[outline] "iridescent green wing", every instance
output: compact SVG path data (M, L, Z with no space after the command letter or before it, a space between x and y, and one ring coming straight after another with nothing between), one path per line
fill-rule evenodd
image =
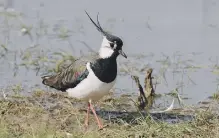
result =
M62 71L54 75L48 76L46 76L42 77L43 81L42 80L43 84L47 85L58 90L65 91L69 88L73 88L77 86L81 81L87 77L89 73L86 67L87 62L91 62L95 60L98 56L95 54L91 55L88 55L81 57L80 58L76 60L65 69Z

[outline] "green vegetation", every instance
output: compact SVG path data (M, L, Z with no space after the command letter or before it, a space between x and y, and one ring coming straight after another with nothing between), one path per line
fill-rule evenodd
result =
M173 123L154 119L153 115L143 115L134 108L126 107L131 105L126 105L128 99L123 99L128 97L113 98L110 96L106 97L98 103L98 106L104 109L99 111L99 116L106 116L103 111L116 111L117 118L107 119L101 119L107 127L99 131L92 114L88 130L85 131L83 124L86 108L86 104L80 108L79 104L84 103L74 99L70 98L62 94L50 93L40 90L36 90L31 97L25 97L21 98L13 97L9 97L5 100L0 100L0 137L9 138L13 137L32 138L60 138L64 137L71 138L83 137L90 138L106 137L107 138L125 137L133 138L137 137L141 138L146 137L161 137L176 138L181 137L185 138L190 137L219 137L219 121L217 115L212 113L210 109L194 109L192 113L193 115L192 120L186 121L181 121ZM128 113L119 112L126 108L127 108ZM182 112L175 116L182 116L187 114ZM170 112L164 114L167 115L172 113Z

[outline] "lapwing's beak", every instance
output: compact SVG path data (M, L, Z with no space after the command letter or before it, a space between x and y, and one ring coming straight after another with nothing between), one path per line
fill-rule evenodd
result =
M119 54L126 58L127 58L126 54L121 50L118 50Z

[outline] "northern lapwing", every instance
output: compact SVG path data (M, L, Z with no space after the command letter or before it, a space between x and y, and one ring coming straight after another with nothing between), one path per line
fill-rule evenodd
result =
M122 50L123 42L120 38L105 31L104 31L99 22L97 13L97 23L95 23L87 12L85 11L91 22L94 24L98 31L102 33L103 37L102 43L99 52L95 58L94 57L88 60L82 57L77 60L62 71L54 75L46 76L42 77L43 81L42 82L43 84L64 92L67 92L69 96L84 100L88 102L87 114L85 120L85 126L88 126L90 108L95 116L95 117L99 127L101 130L103 127L96 113L92 104L92 101L97 101L105 95L108 94L109 90L114 86L116 80L117 74L117 63L116 58L117 60L118 55L122 55L123 57L127 58L126 54Z

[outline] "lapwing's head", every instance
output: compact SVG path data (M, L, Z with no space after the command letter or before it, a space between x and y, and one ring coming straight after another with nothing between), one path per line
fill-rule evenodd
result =
M103 37L103 39L101 47L99 51L99 56L102 58L117 57L118 55L122 55L123 57L127 58L126 54L122 51L123 42L120 38L105 31L104 31L99 22L98 17L98 13L97 16L97 24L95 23L86 11L85 11L87 15L93 24L94 24L98 31L102 33Z

